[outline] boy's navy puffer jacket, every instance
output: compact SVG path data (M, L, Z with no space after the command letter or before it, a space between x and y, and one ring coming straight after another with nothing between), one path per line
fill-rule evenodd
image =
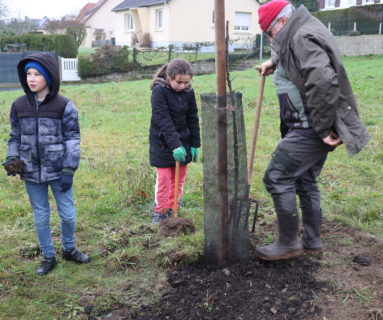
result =
M70 100L58 94L60 83L58 65L55 59L49 54L34 53L21 60L17 66L20 82L26 94L15 100L11 108L10 120L11 124L10 138L8 144L7 158L12 157L20 158L25 164L24 172L20 174L22 180L39 183L55 180L59 179L62 171L73 174L78 167L80 158L80 133L78 121L78 114L75 106ZM27 85L24 67L29 61L36 61L42 65L52 77L52 83L49 93L44 100L39 104L36 96Z
M172 152L175 149L184 146L187 153L186 160L181 165L189 163L192 159L190 151L190 147L200 148L200 132L197 106L193 89L190 89L179 92L175 91L163 81L158 81L152 91L151 101L152 107L152 114L149 139L150 143L150 164L156 168L175 167L175 162Z

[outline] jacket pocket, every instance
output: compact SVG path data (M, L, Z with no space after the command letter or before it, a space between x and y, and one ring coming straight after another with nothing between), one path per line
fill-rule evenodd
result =
M58 172L62 170L63 166L64 152L65 154L64 145L62 144L52 144L50 145L46 145L44 151L44 155L46 168L46 172L50 173L54 172Z
M21 144L19 148L20 152L20 160L24 162L25 166L24 165L23 173L28 173L33 172L32 155L32 150L30 145L22 144Z
M296 176L298 168L301 166L301 161L291 156L288 152L284 150L279 147L273 152L272 157L264 176L263 181L265 185L268 190L275 185L288 185L291 180Z

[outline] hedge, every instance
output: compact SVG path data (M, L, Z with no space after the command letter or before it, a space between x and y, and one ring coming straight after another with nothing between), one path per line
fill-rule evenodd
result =
M56 51L58 55L64 58L77 58L78 48L75 38L71 35L52 35L30 34L24 34L22 35L8 36L4 37L0 37L0 48L2 52L6 52L6 44L25 44L28 51Z
M355 21L359 25L357 26L358 30L361 34L377 34L378 30L379 22L381 22L383 9L383 4L370 4L372 5L356 6L344 9L327 10L311 13L320 20L327 26L330 21L331 25L331 28L334 35L341 35L345 34L351 30L353 30L353 25Z

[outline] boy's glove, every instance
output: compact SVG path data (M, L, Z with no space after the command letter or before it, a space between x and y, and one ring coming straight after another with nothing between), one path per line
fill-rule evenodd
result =
M66 192L72 187L73 181L73 175L68 174L64 173L61 173L60 184L60 191L62 192Z
M14 157L10 157L1 165L3 165L5 170L7 171L7 175L10 176L10 175L14 176L17 174L18 174L22 173L25 166L24 162Z
M190 147L191 154L192 156L193 162L197 162L198 161L199 149L194 147Z
M184 147L182 146L178 148L173 150L173 156L176 161L180 161L181 162L185 161L186 155L186 151Z

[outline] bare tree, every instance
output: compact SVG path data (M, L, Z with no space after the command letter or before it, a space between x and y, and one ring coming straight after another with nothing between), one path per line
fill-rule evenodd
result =
M2 19L6 17L8 13L8 9L7 5L4 0L0 0L0 19Z
M85 25L77 20L75 16L65 16L58 20L49 20L45 23L44 28L49 34L69 34L73 35L75 39L78 46L80 46L82 42L86 36L86 29Z
M78 46L80 46L87 34L86 28L84 24L76 20L73 20L71 24L66 28L66 33L69 34L73 35L75 39Z
M5 30L4 34L10 34L8 35L15 34L24 34L35 30L38 29L38 24L36 20L34 19L30 19L29 17L25 17L24 20L15 18L13 18L8 21L4 24Z
M61 20L47 20L44 24L44 30L48 32L48 33L52 35L65 33L65 30L62 25Z

